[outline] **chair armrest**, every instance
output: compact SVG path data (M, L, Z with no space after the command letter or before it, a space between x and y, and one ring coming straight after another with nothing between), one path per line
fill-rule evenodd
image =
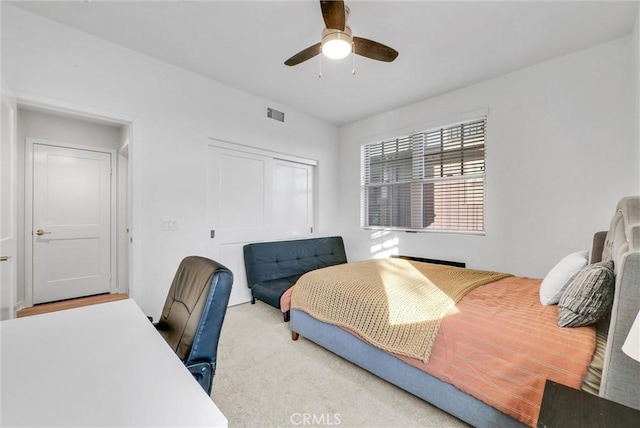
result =
M187 368L201 386L209 395L211 394L212 382L215 369L209 362L202 362L198 363L194 363L186 365Z
M153 324L156 329L159 330L167 330L169 329L169 325L165 322L159 321L161 322L155 323ZM149 316L148 318L150 318Z

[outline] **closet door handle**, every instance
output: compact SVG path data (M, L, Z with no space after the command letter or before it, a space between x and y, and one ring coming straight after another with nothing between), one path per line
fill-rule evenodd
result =
M8 261L11 257L12 256L0 256L0 262Z
M48 232L41 229L40 229L36 231L36 235L41 236L46 234L50 234L53 232Z

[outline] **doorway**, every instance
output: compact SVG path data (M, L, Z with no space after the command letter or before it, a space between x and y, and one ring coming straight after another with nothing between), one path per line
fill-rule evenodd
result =
M18 188L19 208L23 211L19 218L19 230L24 230L24 237L19 243L23 264L19 268L17 308L23 308L42 303L105 293L129 293L129 256L128 159L129 125L77 114L29 106L19 105L17 119L18 155L20 165L25 165Z
M111 173L115 165L113 151L75 147L47 141L27 138L26 211L27 225L32 224L30 246L33 296L33 304L44 303L110 292L115 274L115 249L112 244L115 240L115 178Z

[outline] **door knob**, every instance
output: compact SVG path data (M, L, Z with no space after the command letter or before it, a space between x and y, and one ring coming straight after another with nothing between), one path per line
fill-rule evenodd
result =
M48 232L41 229L40 229L36 231L36 235L41 236L45 234L51 234L51 232Z
M0 256L0 262L8 261L11 257L12 256Z

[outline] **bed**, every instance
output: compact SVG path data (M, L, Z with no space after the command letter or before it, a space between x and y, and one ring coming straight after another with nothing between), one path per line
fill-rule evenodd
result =
M404 260L386 260L355 267L361 270L355 276L363 280L348 293L340 292L351 286L344 270L349 264L323 269L306 275L283 297L282 310L290 309L292 338L304 337L474 426L535 426L545 380L549 379L576 388L588 388L586 379L600 396L640 410L640 364L622 352L621 348L640 308L640 197L626 197L619 202L608 231L595 233L589 266L612 265L612 296L607 312L596 325L573 327L558 327L558 315L566 314L567 298L558 305L541 306L539 298L541 280L517 277L506 274L445 267L445 273L430 265ZM422 287L410 288L409 296L422 296L410 299L392 287L383 286L386 298L372 297L367 305L361 296L370 293L366 285L375 275L367 277L366 268L384 272L395 269L404 276L442 276L444 295L426 294ZM421 307L416 302L425 298L440 309L441 317L421 317ZM383 327L352 314L365 312L388 321ZM409 303L409 307L398 311L390 296L397 295ZM525 324L510 325L513 319L522 317ZM530 344L529 337L539 336L542 341ZM514 331L503 337L502 326ZM509 383L518 388L513 394L507 389ZM505 354L514 354L513 361L506 361ZM489 366L496 362L505 369ZM461 290L454 279L464 284Z

